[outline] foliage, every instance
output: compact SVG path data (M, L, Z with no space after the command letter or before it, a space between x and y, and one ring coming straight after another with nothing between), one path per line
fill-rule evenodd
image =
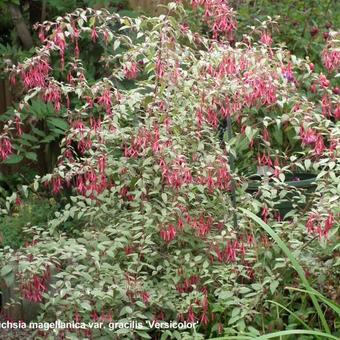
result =
M323 53L324 74L316 72L309 60L298 58L282 47L275 46L267 29L276 23L270 19L250 32L243 41L230 44L236 25L234 13L224 0L206 1L194 0L193 10L199 10L212 33L207 37L192 32L180 21L187 16L180 1L169 4L168 13L157 18L127 18L103 10L79 9L56 20L38 26L42 44L33 57L11 68L11 80L22 84L24 95L6 125L1 137L0 152L3 161L26 153L26 148L21 149L20 123L36 116L36 104L43 105L42 113L53 111L52 118L63 118L67 123L61 131L60 155L52 172L36 179L29 189L39 193L43 188L64 201L63 207L41 228L31 228L33 242L16 252L6 247L1 252L2 276L7 284L15 273L20 285L22 298L43 303L39 320L52 322L56 319L109 322L113 320L183 320L200 323L195 331L157 330L153 329L79 330L77 337L105 336L120 337L204 338L221 335L230 337L250 332L255 336L276 330L294 334L299 318L313 330L308 334L321 335L321 330L336 334L337 326L332 310L325 317L313 289L334 300L340 264L335 257L338 250L339 182L339 95L330 80L338 69L338 33L332 33ZM297 170L314 171L316 189L312 194L303 189L290 187L284 179ZM266 167L273 172L264 174L255 196L248 193L248 174L256 172L257 165ZM295 203L287 216L279 216L277 204L287 197ZM92 72L84 48L90 51L100 50L100 57L95 57L100 72ZM71 222L80 231L78 236L64 234L65 224ZM232 129L220 141L221 130L228 119L232 119ZM308 294L285 289L287 285L300 288L301 280ZM290 310L281 310L268 300L273 300ZM72 336L71 332L59 330L59 337ZM283 249L291 262L280 255ZM52 335L46 332L36 335L42 337ZM260 222L254 214L259 214L265 223ZM265 233L253 221L259 222Z
M29 239L25 239L24 232L25 228L29 228L31 226L42 226L46 225L47 221L53 217L55 208L55 203L54 205L48 200L35 197L30 199L30 201L21 201L18 197L16 200L17 207L11 214L0 217L0 231L1 247L5 247L8 246L14 249L18 249L23 245L25 241L29 241Z

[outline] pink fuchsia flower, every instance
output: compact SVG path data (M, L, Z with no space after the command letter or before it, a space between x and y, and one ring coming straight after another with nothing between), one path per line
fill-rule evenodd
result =
M124 67L124 75L126 79L135 79L137 76L139 71L138 70L138 64L134 62L128 62Z
M322 107L322 115L325 117L330 117L331 115L331 110L332 110L331 106L331 102L329 96L325 94L326 95L323 95L321 103Z
M335 219L333 214L331 212L327 217L324 224L324 229L323 234L326 238L327 237L329 232L332 228L335 222Z
M191 305L188 311L187 322L190 323L194 323L196 319L195 316L194 312L193 311L192 307Z
M337 105L334 111L334 117L336 121L339 120L340 120L340 103L338 104Z
M167 227L169 228L163 229L160 231L160 235L161 237L165 242L169 243L174 239L177 233L175 228L174 225L171 224Z
M55 194L59 193L62 187L62 179L59 177L57 177L52 179L52 183L53 193Z
M260 41L261 43L268 46L271 46L273 41L272 42L272 38L270 34L266 32L264 32L261 34Z
M150 294L148 292L144 291L140 293L141 296L143 300L144 304L148 304L150 299Z
M268 208L267 207L263 207L262 210L261 215L264 222L267 223L269 212Z
M93 26L91 33L91 39L94 43L96 42L98 38L98 34L95 26Z
M30 89L36 87L45 87L47 78L50 70L51 68L46 60L45 60L41 58L40 59L32 63L28 68L28 69L22 71L21 75L22 77L23 83L26 89Z
M309 127L306 131L303 126L302 127L301 125L299 134L303 144L308 145L314 144L317 141L318 137L318 133L314 130L310 128Z
M338 70L340 67L340 52L334 49L333 51L331 48L325 48L322 53L322 61L326 69L330 72L332 72Z
M323 153L325 149L324 141L322 136L320 135L319 134L317 140L315 144L314 150L316 154L316 155L320 155L323 154Z
M98 97L97 101L98 103L106 108L106 113L110 115L112 114L112 94L110 90L109 89L105 89L100 97Z
M6 160L8 157L8 156L12 154L12 145L10 139L6 136L0 136L0 156L2 161Z
M319 82L320 84L323 88L327 88L329 86L330 82L325 75L321 74L320 74L319 78Z

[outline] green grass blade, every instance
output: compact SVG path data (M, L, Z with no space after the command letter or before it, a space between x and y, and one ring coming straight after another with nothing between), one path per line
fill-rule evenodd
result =
M314 294L317 297L324 303L330 307L334 312L340 316L340 306L335 302L329 299L324 296L319 292L318 292L312 288L312 291L309 292L303 289L301 289L293 287L286 287L287 289L292 290L298 291L310 294Z
M254 339L259 340L264 340L278 337L282 337L290 335L302 334L307 335L311 335L318 336L330 339L339 340L339 338L334 336L333 335L317 331L309 330L288 330L284 331L281 331L268 334L264 335L254 338Z
M288 308L277 302L270 300L266 300L269 302L278 306L283 309L289 313L297 320L307 329L311 330L311 328L299 317L292 311L288 309Z
M308 292L316 310L323 327L324 331L330 334L330 330L324 315L322 311L318 301L314 294L311 294L312 288L309 283L306 277L303 269L296 259L292 253L286 245L270 226L265 223L257 216L251 212L243 208L239 208L243 213L249 217L266 231L275 241L288 258L292 264L294 268L298 274L303 284Z
M306 335L313 335L316 337L321 337L334 340L339 340L339 338L330 334L324 333L319 331L309 330L302 330L296 329L298 330L288 330L275 332L259 336L254 335L248 336L243 335L237 336L229 336L214 338L208 339L211 340L248 340L252 339L261 340L265 340L279 337L283 337L291 335L299 335L297 334Z

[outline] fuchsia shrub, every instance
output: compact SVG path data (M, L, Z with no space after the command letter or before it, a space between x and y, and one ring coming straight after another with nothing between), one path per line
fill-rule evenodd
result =
M201 334L231 334L252 325L260 327L259 307L270 294L274 294L280 282L280 269L287 266L275 258L278 249L245 217L238 214L238 226L233 224L235 209L231 203L232 181L236 182L237 206L249 208L259 214L297 248L295 242L304 242L309 233L332 239L338 208L335 200L337 161L339 154L339 95L331 85L331 74L316 74L309 61L298 59L282 48L275 47L270 31L272 22L263 23L259 29L233 47L233 32L237 26L233 10L223 0L191 1L194 8L202 6L204 18L213 32L212 38L197 35L179 25L173 14L184 15L180 1L169 5L169 13L158 18L123 18L105 11L80 10L38 26L42 43L34 57L11 69L10 80L22 83L26 94L15 112L16 119L8 122L0 138L0 156L3 161L14 151L12 145L20 142L20 109L31 106L33 98L53 105L56 114L68 121L69 126L61 143L61 153L54 171L34 181L34 191L42 184L57 198L71 191L68 204L49 223L46 231L37 231L35 244L14 254L3 252L8 262L30 258L23 271L31 276L18 274L23 298L46 303L41 318L52 322L57 317L66 320L98 320L149 319L199 321ZM294 210L290 220L282 220L275 205L275 199L282 198L291 190L284 184L285 174L298 169L309 170L313 162L314 171L319 172L318 188L322 193L309 207L310 212ZM82 39L103 49L101 78L91 80L83 66L81 44ZM274 171L274 187L264 181L256 198L245 192L248 174L256 172L256 165L272 167ZM334 34L322 55L326 69L333 72L339 67ZM232 119L233 137L221 146L217 129L228 116ZM58 228L70 220L79 225L79 239L58 235ZM59 264L52 291L46 290L46 264ZM311 257L317 264L321 261L309 246L306 258L300 256L307 266ZM57 76L51 66L51 58L60 58L60 71ZM333 263L315 267L315 275L325 272ZM147 336L146 330L129 330L129 336ZM236 158L236 168L233 172L229 164L231 154ZM260 262L269 253L273 266ZM92 330L78 331L78 336L89 337ZM307 199L303 191L295 190L302 200ZM269 307L262 315L272 314ZM123 88L128 81L132 86Z

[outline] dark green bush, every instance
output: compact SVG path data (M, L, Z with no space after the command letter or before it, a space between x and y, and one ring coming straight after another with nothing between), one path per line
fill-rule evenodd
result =
M9 246L12 248L17 249L23 245L25 242L30 240L26 238L25 239L24 228L30 226L45 226L47 221L53 217L57 207L53 199L51 200L35 197L23 202L17 207L16 211L7 216L0 217L0 246Z

